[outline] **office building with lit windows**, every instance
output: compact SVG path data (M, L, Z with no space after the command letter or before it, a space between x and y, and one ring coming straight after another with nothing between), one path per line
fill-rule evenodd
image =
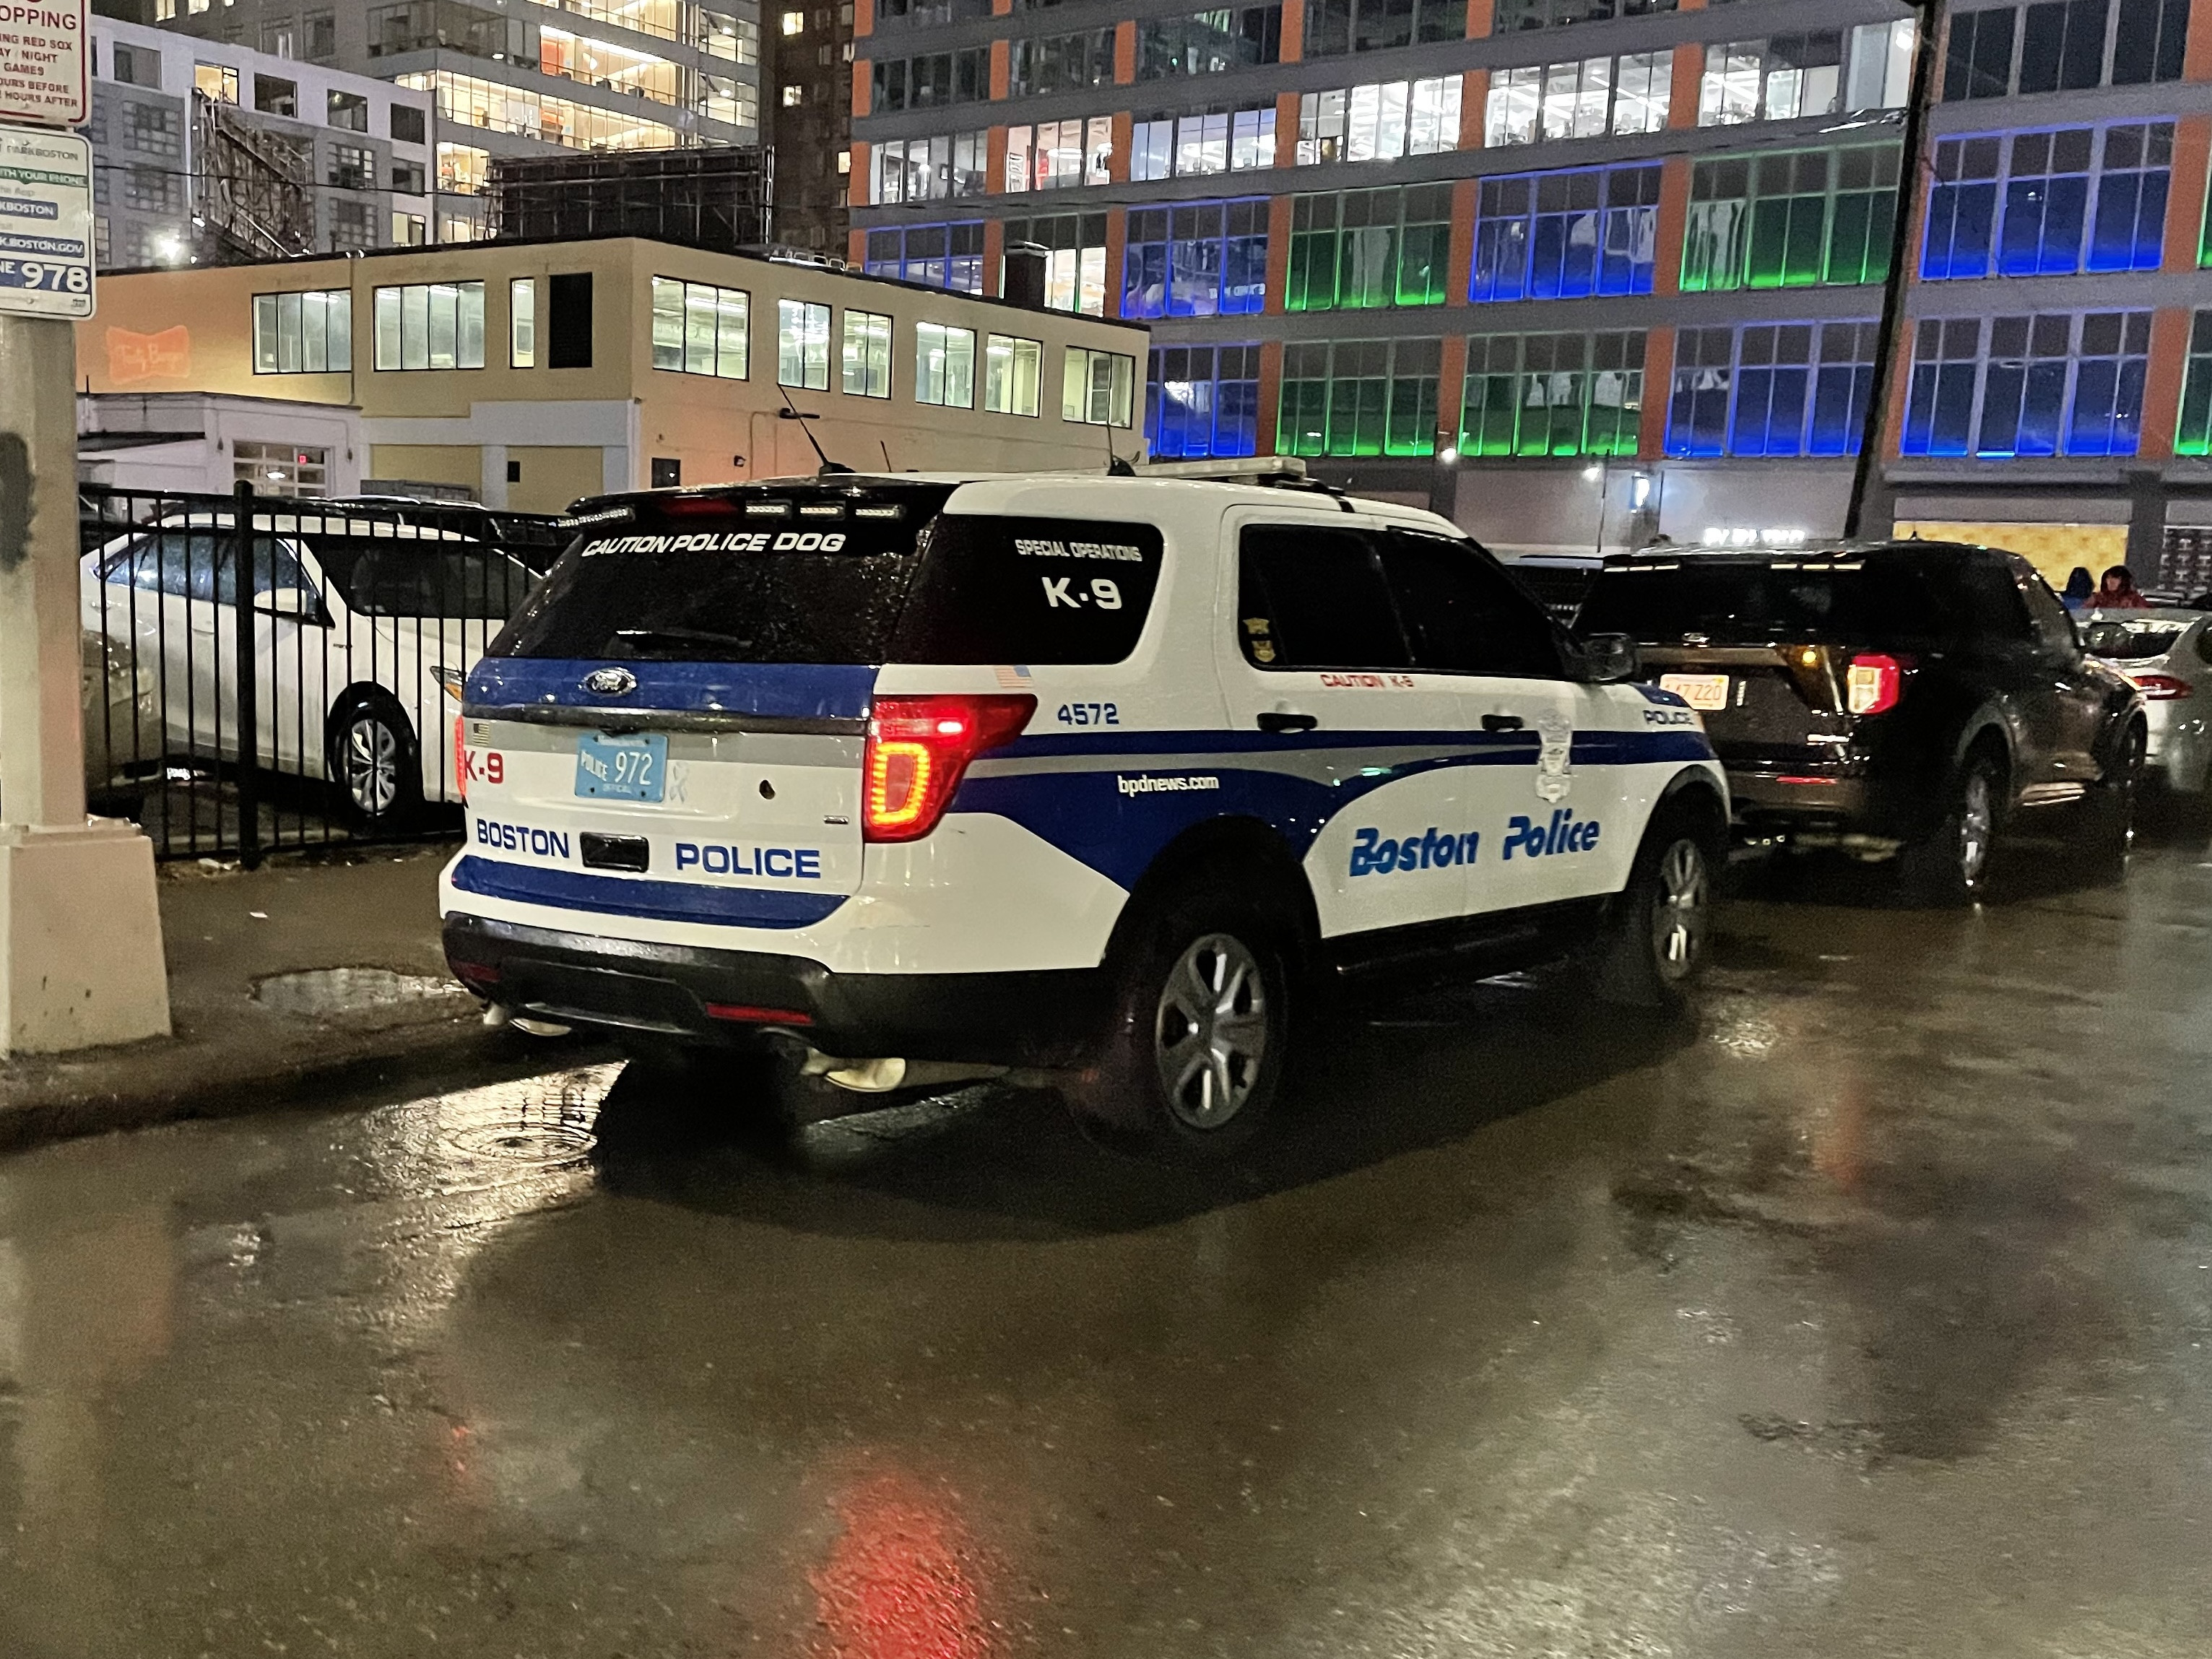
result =
M1651 538L1840 530L1868 398L1899 195L1900 141L1915 46L1913 14L1886 0L1291 0L1194 12L1186 0L860 0L854 66L850 258L872 272L990 295L1017 244L1042 250L1047 304L1152 326L1142 434L1155 459L1295 453L1327 480L1445 508L1506 550L1591 552ZM2154 549L2165 522L2212 521L2212 242L2203 234L2208 149L2212 149L2212 0L1961 0L1939 43L1923 173L1909 202L1909 287L1871 511L1875 523L2091 526L2067 544Z
M433 95L435 114L431 185L437 197L435 240L466 240L478 234L484 219L481 197L491 157L577 150L647 150L700 144L751 144L760 141L760 16L756 0L377 0L337 4L313 0L94 0L103 14L374 77Z

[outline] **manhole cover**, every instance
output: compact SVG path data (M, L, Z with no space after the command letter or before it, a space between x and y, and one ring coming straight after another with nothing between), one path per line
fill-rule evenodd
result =
M381 968L343 967L273 975L256 981L253 1000L273 1012L289 1016L317 1017L383 1009L436 999L466 997L469 994L457 982L440 977L404 974Z

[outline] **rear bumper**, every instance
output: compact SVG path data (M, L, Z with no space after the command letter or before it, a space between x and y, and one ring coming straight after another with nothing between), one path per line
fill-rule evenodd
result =
M1940 809L1937 787L1916 788L1894 780L1869 777L1845 766L1823 762L1795 765L1729 763L1727 769L1736 830L1742 837L1778 836L1808 844L1842 844L1871 848L1893 848L1929 832Z
M464 984L515 1012L665 1042L731 1046L760 1043L769 1032L788 1032L823 1053L854 1059L891 1056L1018 1066L1051 1066L1079 1064L1103 1024L1111 998L1108 976L1101 969L981 974L839 974L806 957L611 939L454 914L444 924L447 961Z

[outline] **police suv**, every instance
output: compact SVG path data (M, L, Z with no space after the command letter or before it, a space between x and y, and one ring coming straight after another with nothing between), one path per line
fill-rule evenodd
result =
M775 1052L784 1073L866 1092L1006 1072L1048 1079L1092 1124L1191 1155L1227 1152L1255 1132L1277 1092L1294 1023L1334 987L1385 974L1495 973L1582 951L1603 995L1650 1005L1678 1001L1703 961L1713 866L1726 844L1727 785L1694 713L1674 694L1639 684L1626 641L1569 635L1462 532L1433 514L1312 489L1131 477L824 477L606 498L579 507L582 533L471 673L453 740L466 790L467 843L441 878L446 951L463 982L522 1022L607 1028L641 1050Z

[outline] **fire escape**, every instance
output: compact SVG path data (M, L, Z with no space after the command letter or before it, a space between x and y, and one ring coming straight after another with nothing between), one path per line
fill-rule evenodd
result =
M196 91L193 94L195 216L203 261L212 264L313 253L316 244L316 207L311 155L280 135L254 128L231 106Z

